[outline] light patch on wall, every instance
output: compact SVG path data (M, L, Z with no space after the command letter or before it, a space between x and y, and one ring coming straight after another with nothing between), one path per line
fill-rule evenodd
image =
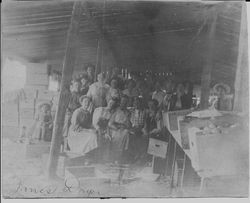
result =
M26 79L26 66L21 63L21 62L14 60L6 59L4 66L3 64L2 77L2 89L3 93L12 91L20 89L24 87Z

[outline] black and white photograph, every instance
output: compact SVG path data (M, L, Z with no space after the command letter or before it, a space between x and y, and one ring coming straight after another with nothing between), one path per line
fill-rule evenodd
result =
M111 0L32 0L4 0L1 4L1 180L2 198L7 199L46 199L155 198L167 199L190 198L249 198L249 44L248 34L250 7L245 1L223 1Z

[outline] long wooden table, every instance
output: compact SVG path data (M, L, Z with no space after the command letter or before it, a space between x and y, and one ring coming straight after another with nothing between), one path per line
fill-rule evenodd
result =
M198 175L192 167L191 160L192 160L191 153L189 149L183 149L182 147L181 136L179 129L179 120L184 116L190 113L192 111L188 110L183 110L185 111L165 112L163 114L163 127L167 128L170 133L169 140L167 156L166 173L166 175L171 177L171 187L172 189L176 187L175 174L177 170L176 162L180 162L181 167L180 172L181 172L180 181L180 187L183 187L184 184L189 185L190 183L192 184L196 184L196 181L192 180L194 179L199 181L200 177ZM176 114L172 120L170 120L170 114ZM173 122L174 119L174 124Z
M174 173L176 170L176 161L180 160L182 161L181 172L181 177L180 186L182 187L188 173L187 171L193 171L190 173L196 174L196 176L200 177L200 187L202 188L204 178L207 178L208 174L206 171L202 172L197 172L192 165L197 163L195 162L198 160L193 160L195 157L190 149L183 149L182 144L182 140L180 132L179 120L183 118L183 115L188 114L187 112L183 111L177 112L169 112L163 113L163 127L166 127L170 133L169 140L169 147L167 155L167 159L166 174L171 176L172 187L176 186L173 184L174 180ZM217 139L223 139L227 142L222 142L221 145L225 145L232 140L239 138L244 136L238 136L239 132L237 134L229 128L232 132L224 134L224 138L221 134ZM233 115L238 115L233 112L220 112L229 115L228 119L230 120ZM170 121L170 116L176 113L178 117L173 119L176 124ZM208 151L214 149L210 147L209 149L203 149ZM214 156L210 161L217 160ZM232 163L232 161L229 156L228 160ZM244 153L243 149L237 151L243 151L240 153ZM238 137L232 136L228 136L232 134ZM226 147L223 152L227 152ZM180 158L180 154L184 155ZM214 165L210 163L210 167ZM219 149L222 147L216 147ZM223 116L222 120L225 118ZM201 162L204 163L204 160Z

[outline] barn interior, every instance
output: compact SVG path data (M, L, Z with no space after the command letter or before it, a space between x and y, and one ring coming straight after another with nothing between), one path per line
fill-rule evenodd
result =
M227 129L226 133L214 142L204 141L195 150L200 150L207 143L211 143L212 149L203 150L199 153L183 146L178 117L187 115L191 111L163 113L163 126L173 133L168 141L167 159L172 163L166 164L166 175L171 181L160 186L156 186L151 182L144 192L140 194L137 188L141 184L135 180L132 187L135 193L125 189L113 194L113 188L109 192L107 184L101 187L108 189L100 196L120 196L133 197L138 196L163 197L209 195L214 196L245 196L248 192L248 162L249 158L248 135L248 70L246 4L241 2L196 1L192 2L140 1L122 1L100 0L76 2L64 1L5 1L2 5L2 64L3 82L2 123L2 129L4 141L8 139L13 140L17 139L23 126L31 128L36 112L36 104L45 101L52 101L55 114L54 126L60 124L60 115L65 115L63 99L63 91L71 79L83 71L84 67L91 65L95 67L95 77L102 72L107 72L114 68L118 68L124 78L130 78L133 71L142 75L149 74L160 78L171 76L177 81L185 79L194 83L197 88L196 95L201 101L201 110L208 109L208 101L210 94L210 90L216 83L225 83L230 87L233 100L233 108L221 116L226 120L235 116L240 122L241 129ZM52 143L41 146L22 144L26 158L37 153L42 163L48 163L55 172L63 158L57 152L59 148L57 142L60 132L53 131ZM91 174L84 166L79 166L79 172L72 172L69 168L63 169L64 177L68 175L75 177ZM24 83L21 88L14 66L24 66ZM239 163L232 159L232 149L239 150ZM4 159L8 164L10 147L6 143ZM219 161L212 159L209 155L217 153L221 153ZM7 84L16 83L18 88L10 91ZM225 164L219 169L215 167L220 161L226 159ZM171 127L171 115L175 121L178 127ZM227 183L233 184L232 189L225 191ZM201 173L207 168L212 167L213 172ZM176 162L176 153L182 155ZM16 142L12 147L21 147ZM208 184L204 184L208 179L212 180ZM101 178L96 178L95 181L101 182ZM55 167L51 162L58 162ZM242 135L238 137L232 136L238 134ZM189 192L190 188L196 192ZM77 9L76 4L82 8ZM145 177L153 174L147 173ZM215 148L225 149L220 151Z

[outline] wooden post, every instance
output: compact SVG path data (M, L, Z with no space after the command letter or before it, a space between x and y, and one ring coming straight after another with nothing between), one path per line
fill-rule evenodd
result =
M18 94L17 99L17 104L18 118L18 127L20 130L20 97Z
M78 46L78 34L79 32L81 15L83 10L83 5L80 1L74 3L71 20L70 27L68 33L66 45L66 51L64 59L62 75L62 79L58 105L55 117L52 139L48 164L47 172L48 178L55 178L56 176L57 163L59 157L60 149L62 142L62 132L63 128L66 109L68 105L70 97L70 85L76 58L76 54Z
M244 1L242 4L241 22L239 40L238 54L237 63L237 67L235 79L235 90L234 103L233 110L235 111L239 111L243 112L244 111L248 112L248 69L247 46L248 48L247 43L248 42L247 35L247 24L246 17L247 19L246 10L246 5Z
M101 44L100 39L98 39L97 48L96 55L96 59L95 74L95 82L97 80L98 70L99 70L100 58L100 53L101 47L100 49Z
M210 13L211 15L211 24L209 25L209 29L207 41L208 49L208 53L206 57L204 66L202 71L201 82L201 98L200 107L201 109L205 109L208 108L209 104L210 86L211 77L211 73L213 65L213 60L214 42L214 38L216 27L217 14L217 10L215 9Z
M92 14L89 9L89 6L87 1L85 1L84 7L86 16L89 21L95 29L96 31L108 47L112 54L117 64L121 64L121 57L117 49L114 44L114 37L116 36L111 36L111 34L106 31L107 30L103 28L104 19L101 23L93 18L92 15ZM105 7L105 0L104 2L104 9Z

